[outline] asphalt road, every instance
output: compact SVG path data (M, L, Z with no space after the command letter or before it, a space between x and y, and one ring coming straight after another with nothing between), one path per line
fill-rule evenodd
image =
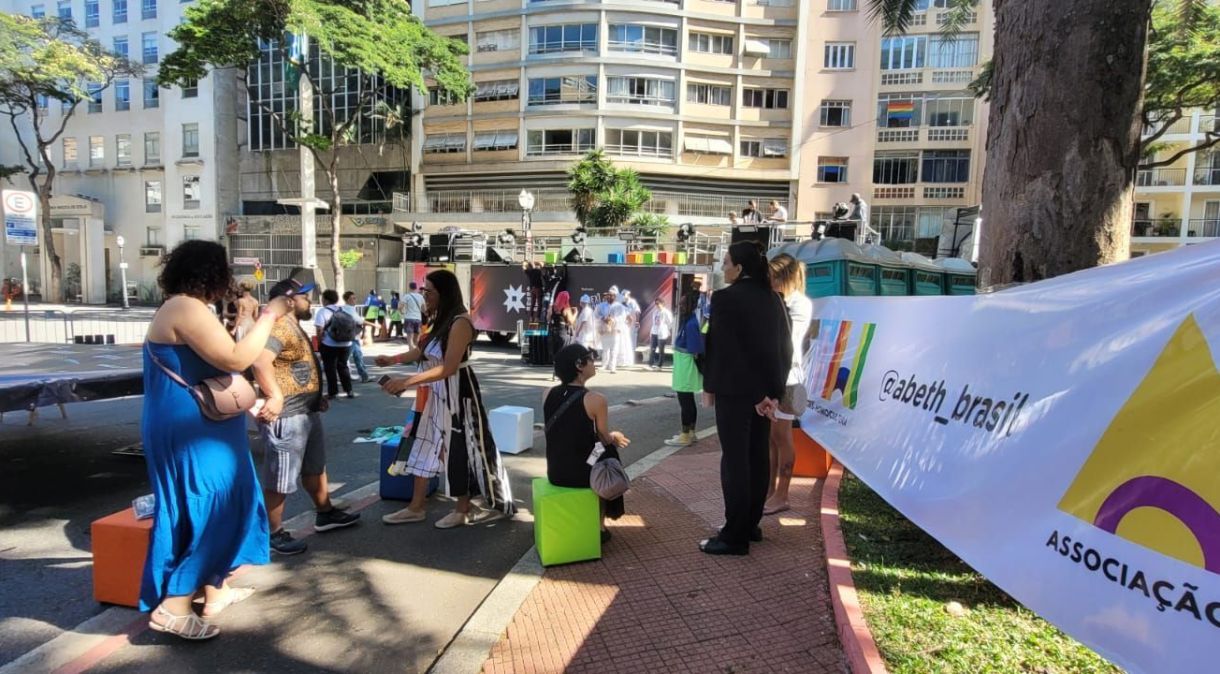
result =
M101 663L94 671L327 671L424 671L488 593L533 543L529 512L513 520L449 533L418 525L387 528L378 518L402 506L395 502L379 502L366 509L360 527L310 537L310 553L257 569L260 592L249 606L235 607L225 618L224 648L185 649L163 636L147 632ZM61 421L51 407L34 428L24 427L24 415L6 416L0 433L0 560L5 581L0 583L0 667L107 609L92 601L89 526L93 520L126 507L133 498L149 491L142 459L113 455L112 450L139 442L140 399L129 399L68 406L69 419ZM351 444L351 440L377 426L401 423L409 401L390 398L368 383L357 400L337 400L326 417L331 489L340 495L378 480L378 449L376 444ZM612 425L625 431L634 441L623 457L628 464L660 447L678 428L677 402L669 398L631 406L628 401L652 399L669 393L669 374L641 370L597 377L591 385L621 407L611 412ZM514 350L480 343L474 360L488 406L517 405L534 408L539 423L542 394L552 383L549 369L523 367ZM516 500L529 511L529 479L546 471L542 442L528 453L506 457ZM288 518L311 509L308 499L299 492L288 501ZM430 521L440 518L450 507L436 499L430 506ZM712 425L711 414L702 413L699 428ZM387 350L379 345L367 350L370 356Z

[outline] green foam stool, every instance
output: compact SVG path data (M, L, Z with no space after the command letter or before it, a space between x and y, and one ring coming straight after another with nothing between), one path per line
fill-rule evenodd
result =
M601 558L600 522L600 507L598 496L589 488L568 488L555 486L544 477L537 477L532 482L535 544L542 566L550 566Z
M544 255L545 264L555 264L559 262L559 253L554 251L547 251Z
M678 252L675 256L675 264L680 265L687 265L687 253L683 252Z
M655 264L657 260L656 259L656 252L644 252L643 256L643 260L644 264Z

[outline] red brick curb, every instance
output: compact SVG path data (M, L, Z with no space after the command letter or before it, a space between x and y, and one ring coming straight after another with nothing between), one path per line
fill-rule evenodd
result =
M832 607L839 637L844 653L853 674L886 674L887 670L865 621L851 573L850 564L840 524L838 501L839 488L843 473L842 465L835 462L828 475L822 491L821 508L821 523Z

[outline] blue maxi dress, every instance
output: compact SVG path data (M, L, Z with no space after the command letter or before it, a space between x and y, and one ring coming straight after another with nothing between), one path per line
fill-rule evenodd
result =
M156 502L149 549L144 569L140 600L140 610L151 611L167 596L189 595L208 584L216 585L240 565L269 563L269 535L266 508L249 449L244 416L222 422L205 419L188 391L168 376L148 357L150 352L191 385L222 373L185 346L149 342L144 355L144 400L141 432L148 472Z

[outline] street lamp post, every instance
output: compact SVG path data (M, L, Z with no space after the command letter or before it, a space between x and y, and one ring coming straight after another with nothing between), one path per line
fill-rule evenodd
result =
M123 310L129 309L129 300L127 290L127 270L128 266L125 260L124 252L125 240L123 236L120 235L115 238L119 249L120 259L121 291Z
M531 225L531 212L535 204L535 196L524 188L518 195L518 202L522 210L522 228L525 234L526 241L525 256L525 261L532 261L533 253Z

